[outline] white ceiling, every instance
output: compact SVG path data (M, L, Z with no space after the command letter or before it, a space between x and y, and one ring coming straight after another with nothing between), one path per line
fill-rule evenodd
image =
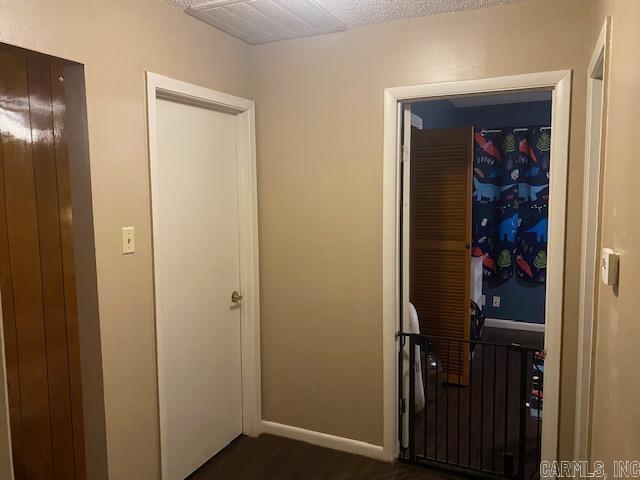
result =
M315 0L322 6L346 24L350 28L395 20L431 15L448 12L452 12L485 7L501 4L512 3L519 0Z
M253 44L264 43L277 40L313 35L395 20L485 7L515 2L520 0L164 0L169 3L206 22L228 33Z
M194 0L193 4L185 12L221 30L239 38L251 44L258 44L298 37L314 35L344 30L347 26L313 0Z

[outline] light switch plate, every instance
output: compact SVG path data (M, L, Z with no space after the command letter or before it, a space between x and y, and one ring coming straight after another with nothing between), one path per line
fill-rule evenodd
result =
M601 276L602 282L606 285L611 286L616 284L618 279L619 261L619 256L612 248L603 248L601 258Z
M130 254L135 253L135 231L133 226L129 226L127 227L122 227L122 254Z

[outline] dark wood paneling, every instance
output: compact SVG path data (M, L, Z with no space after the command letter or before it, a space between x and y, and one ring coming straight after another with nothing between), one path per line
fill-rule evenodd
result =
M20 375L22 438L21 452L24 463L26 479L48 479L53 467L51 440L45 328L44 322L37 212L31 142L32 134L29 115L29 99L25 59L15 55L0 53L0 68L4 80L3 91L3 113L7 120L0 125L3 149L7 224L10 264L12 277Z
M411 147L411 184L410 291L410 298L419 315L422 333L465 340L469 340L471 209L471 180L473 133L471 128L412 130ZM444 368L448 373L450 382L466 384L468 379L469 344L452 342L434 342Z
M53 56L31 50L3 43L0 43L0 51L19 56L26 59L33 58L43 59L53 65L66 66L78 65L78 63L58 57Z
M13 289L9 256L6 211L6 204L2 139L0 128L0 290L2 294L2 307L6 369L11 430L11 441L13 445L20 449L22 444L22 432L19 363L16 324L13 297ZM21 456L16 454L14 446L14 469L17 478L24 478L24 467ZM3 82L3 78L0 74L0 82Z
M54 137L54 144L56 161L59 205L59 215L64 286L64 299L66 312L67 338L70 379L70 387L76 476L76 480L82 480L86 479L82 393L79 337L74 259L71 194L67 130L65 122L66 110L63 70L61 64L51 64L51 76Z
M73 248L71 198L65 116L65 104L61 65L45 56L2 47L0 51L0 266L0 286L2 290L11 427L16 480L85 480L83 418Z
M52 478L63 480L74 478L75 473L67 341L67 331L64 292L57 173L54 145L50 70L48 62L38 58L27 59L31 127L34 135L32 149L37 207L39 241L41 261L43 306L46 334L50 416L52 443L53 469Z

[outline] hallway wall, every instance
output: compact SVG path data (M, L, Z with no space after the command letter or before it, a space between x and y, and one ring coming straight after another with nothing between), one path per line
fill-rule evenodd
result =
M381 445L382 441L382 200L383 92L385 87L450 81L561 69L574 69L568 199L567 272L576 272L579 266L586 66L590 50L591 0L542 0L375 25L333 34L262 45L253 49L257 118L261 255L263 415L265 419ZM561 403L560 453L563 458L571 457L575 395L578 277L568 273L566 282Z
M637 181L640 171L636 151L637 133L640 128L640 99L637 86L640 81L640 65L637 60L640 53L640 39L637 28L640 17L640 3L635 0L599 0L593 26L593 43L599 33L606 15L612 15L609 87L606 110L604 169L601 198L602 210L601 246L615 249L620 255L619 287L615 289L598 283L598 303L595 333L593 394L591 459L609 462L607 473L612 474L611 460L637 460L640 456L640 411L638 404L640 389L637 372L639 360L640 324L638 320L638 293L640 289L640 274L639 263L640 227L637 221L637 206L640 202L640 192Z
M252 97L250 47L158 0L0 0L0 41L82 63L85 67L89 141L102 360L83 364L83 375L96 375L103 369L104 393L84 391L85 403L90 402L89 412L103 410L106 427L106 451L103 426L95 425L100 419L92 415L86 428L89 480L106 479L106 461L111 480L159 479L159 446L150 218L146 116L145 69L243 97ZM120 253L120 227L130 224L136 228L136 254L124 256Z
M593 0L531 0L498 7L381 24L339 33L276 43L252 48L156 0L0 0L0 41L73 60L85 64L102 350L104 379L107 452L102 452L112 479L157 479L159 473L149 192L144 73L145 69L237 95L257 98L262 317L263 411L265 419L378 444L382 442L382 133L383 91L385 87L574 68L568 203L567 272L576 272L579 264L586 61L590 52L590 29ZM571 457L574 402L578 278L566 276L560 445L562 458ZM120 256L120 226L136 226L137 254ZM90 479L106 478L98 470Z

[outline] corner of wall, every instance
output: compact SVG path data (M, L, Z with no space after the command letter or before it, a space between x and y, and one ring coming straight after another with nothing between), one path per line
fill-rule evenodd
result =
M84 68L81 64L65 67L64 80L67 105L67 117L71 194L74 228L73 227L79 338L80 344L82 386L83 392L84 428L87 477L93 480L107 480L108 474L104 391L102 369L102 352L100 331L92 201Z

